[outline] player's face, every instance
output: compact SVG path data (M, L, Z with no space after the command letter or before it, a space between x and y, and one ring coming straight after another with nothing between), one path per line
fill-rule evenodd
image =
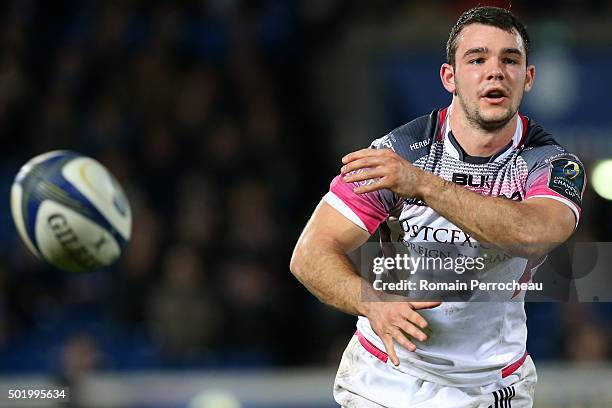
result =
M526 56L522 38L518 32L509 33L496 27L478 24L472 24L465 27L458 36L455 66L453 70L454 90L459 101L459 105L469 122L484 129L492 130L502 128L514 117L518 110L524 92L531 89L535 71L534 66L526 66Z

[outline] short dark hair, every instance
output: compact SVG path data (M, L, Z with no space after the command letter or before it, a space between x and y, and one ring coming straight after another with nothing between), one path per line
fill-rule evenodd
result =
M481 24L496 27L508 32L512 33L514 29L519 33L523 41L527 61L530 48L530 39L525 26L517 17L508 10L503 8L487 6L473 8L463 13L459 18L451 30L449 36L446 47L447 61L450 65L455 66L455 56L457 48L457 37L463 28L471 24Z

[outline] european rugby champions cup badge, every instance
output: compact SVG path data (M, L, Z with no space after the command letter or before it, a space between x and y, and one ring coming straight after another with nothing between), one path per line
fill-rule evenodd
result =
M581 206L581 198L584 182L585 173L581 165L576 161L565 158L560 158L552 161L551 164L551 171L548 186L549 188L578 205Z
M568 178L572 180L579 176L581 172L578 164L572 161L568 161L568 162L563 168L564 175Z

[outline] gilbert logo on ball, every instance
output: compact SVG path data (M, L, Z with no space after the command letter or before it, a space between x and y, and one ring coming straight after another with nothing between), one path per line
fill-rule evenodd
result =
M17 229L24 242L33 253L57 268L77 272L92 271L112 264L119 258L131 235L132 217L130 206L125 194L119 184L106 168L96 160L71 151L59 150L42 154L31 159L21 168L14 181L11 191L11 205L12 215Z

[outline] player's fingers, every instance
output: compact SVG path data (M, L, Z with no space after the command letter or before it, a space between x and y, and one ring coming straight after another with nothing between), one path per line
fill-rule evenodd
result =
M440 301L427 301L423 302L410 302L410 303L415 310L424 309L430 309L434 308L438 306L443 302Z
M411 336L419 341L423 342L427 340L427 335L412 323L406 320L401 319L403 320L397 323L398 328L406 334Z
M368 148L364 149L349 153L342 158L342 163L347 164L355 160L360 159L364 157L378 157L382 155L382 154L386 154L386 150L390 149L377 149Z
M384 176L384 170L377 168L371 169L373 168L369 168L363 170L356 173L353 173L344 177L343 182L350 183L379 178Z
M371 192L387 188L386 177L382 176L384 177L380 177L377 181L356 187L352 190L357 194L362 194Z
M425 329L428 325L428 323L419 313L412 309L408 309L410 310L406 310L403 314L403 317L410 322L422 329Z
M373 168L383 163L379 158L375 157L365 157L353 161L343 166L342 166L340 170L342 174L346 174L356 170L367 168Z
M408 338L403 332L401 329L398 329L393 331L393 339L404 348L408 350L409 351L414 352L417 348L415 344L411 341Z
M393 343L393 338L391 334L387 333L379 337L383 342L385 349L385 350L391 361L395 366L399 366L399 360L395 351Z

